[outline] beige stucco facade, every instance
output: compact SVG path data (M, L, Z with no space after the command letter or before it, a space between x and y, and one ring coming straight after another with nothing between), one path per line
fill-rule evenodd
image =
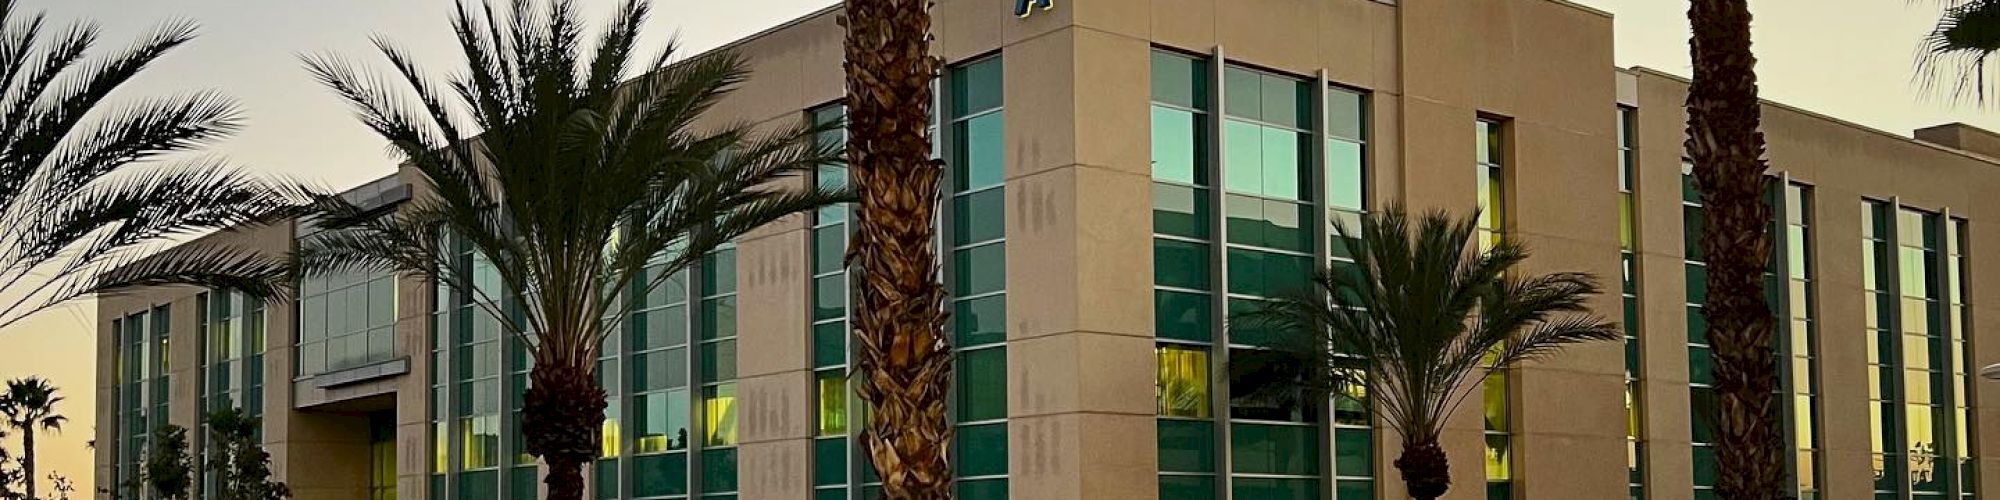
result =
M1529 271L1586 271L1611 280L1621 275L1617 107L1636 109L1635 243L1639 281L1642 484L1647 499L1694 499L1685 303L1681 176L1684 80L1651 70L1614 68L1610 15L1557 0L1077 0L1018 18L1004 0L939 0L934 49L949 64L997 54L1005 61L1005 182L1008 481L1014 500L1159 498L1148 60L1154 49L1166 49L1358 90L1368 99L1365 188L1370 209L1392 203L1467 212L1477 203L1473 123L1482 117L1506 121L1507 231L1535 250ZM1985 267L2000 266L2000 233L1986 223L2000 212L2000 178L2000 137L1952 126L1928 131L1921 141L1774 104L1765 107L1772 172L1812 186L1820 400L1821 499L1872 499L1865 341L1861 335L1861 200L1866 196L1969 220L1972 367L1999 362L2000 281L1978 279ZM277 471L302 500L367 498L369 412L395 412L397 498L426 499L436 450L430 419L430 285L404 278L398 288L395 354L407 371L328 388L292 379L296 320L289 304L268 304L264 431ZM800 216L759 230L737 242L739 423L737 496L747 499L813 499L810 221ZM1629 495L1624 356L1621 345L1587 346L1510 371L1515 499L1610 499ZM838 101L843 91L838 13L828 9L732 44L752 64L753 76L708 117L709 123L796 124L808 109ZM97 484L113 484L119 394L114 319L162 305L172 308L172 423L191 426L199 388L196 349L194 289L172 288L105 297L100 304ZM1466 404L1445 436L1456 478L1449 500L1483 499L1480 405ZM1396 436L1378 428L1372 465L1376 498L1405 498L1393 464ZM1975 433L1980 477L2000 479L2000 440ZM290 224L244 231L259 249L285 250L294 236ZM1976 429L2000 429L2000 409L1976 405ZM1620 317L1620 297L1610 294L1592 302L1605 317ZM2000 397L2000 387L1978 383L1973 402Z

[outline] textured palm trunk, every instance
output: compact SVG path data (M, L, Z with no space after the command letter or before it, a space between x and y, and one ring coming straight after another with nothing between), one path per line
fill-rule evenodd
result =
M938 278L934 216L939 197L942 164L930 157L931 143L926 131L930 118L933 81L940 63L929 54L929 0L849 0L845 6L849 146L847 152L854 183L860 193L855 239L846 259L860 272L856 303L856 391L870 415L860 437L883 484L884 498L895 500L951 499L953 473L947 458L953 430L945 414L953 357L943 333L945 290Z
M521 426L527 452L543 459L549 468L544 482L547 486L549 500L582 500L585 488L582 467L599 454L599 440L606 407L606 392L595 383L595 360L550 360L538 358L529 376L531 385L524 394Z
M1715 388L1719 401L1716 417L1718 493L1721 498L1756 500L1782 498L1785 456L1779 422L1776 367L1772 347L1773 315L1765 300L1763 278L1772 248L1768 228L1772 211L1764 202L1765 142L1760 130L1760 105L1750 37L1750 16L1746 0L1693 0L1691 7L1693 81L1687 103L1689 121L1686 148L1694 163L1694 174L1707 217L1700 244L1707 259L1707 337L1713 348Z
M35 429L31 425L22 430L23 438L22 460L21 460L25 498L30 500L37 499L36 474Z
M1407 493L1413 498L1419 500L1433 500L1442 496L1450 487L1450 477L1448 456L1435 438L1429 438L1406 442L1399 457L1395 460L1394 464L1400 472L1405 483Z

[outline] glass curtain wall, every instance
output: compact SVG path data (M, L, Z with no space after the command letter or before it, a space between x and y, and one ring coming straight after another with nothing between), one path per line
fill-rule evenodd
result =
M1152 54L1152 159L1159 480L1162 498L1217 498L1226 493L1237 498L1371 498L1373 494L1373 429L1363 393L1338 395L1327 405L1274 405L1246 399L1226 400L1217 393L1247 394L1252 388L1224 377L1221 346L1238 353L1272 347L1278 332L1222 328L1222 311L1242 311L1267 298L1304 289L1317 259L1336 267L1353 262L1332 227L1337 220L1352 226L1363 209L1366 95L1339 87L1316 88L1312 81L1231 65L1217 68L1211 60L1158 49ZM1325 147L1324 170L1317 163L1318 147ZM1323 418L1331 406L1332 423Z
M298 348L294 376L301 378L387 361L395 357L394 332L397 298L395 274L388 272L362 272L301 279L299 294L299 326L296 340Z
M192 448L202 465L209 460L209 443L213 438L207 430L207 415L218 410L234 408L253 418L262 417L264 392L263 359L266 339L263 301L238 292L228 291L209 291L197 295L197 324L203 343L200 356L202 378L198 419L202 430L193 436ZM201 471L204 496L213 497L218 482L214 472L203 465L196 466ZM253 430L253 438L261 440L262 433L260 428Z
M1817 428L1816 302L1813 293L1814 254L1810 251L1812 230L1811 187L1779 178L1768 178L1763 202L1772 207L1771 233L1773 250L1763 285L1767 301L1775 317L1772 348L1780 377L1779 389L1787 446L1793 451L1786 461L1790 496L1805 499L1818 497L1819 443ZM1705 214L1694 184L1691 163L1682 163L1683 221L1686 282L1685 302L1690 389L1691 434L1694 494L1695 499L1716 499L1717 472L1715 426L1719 400L1714 390L1713 353L1706 337L1706 261L1699 242L1705 226Z
M957 427L953 458L957 468L959 498L966 500L1003 499L1008 495L1008 475L1006 310L1004 106L1003 61L997 55L953 67L948 71L946 149L948 203L944 214L950 263L945 276L951 293L953 347L957 352L955 400L952 410Z
M121 498L151 498L151 493L138 485L153 430L168 423L168 410L171 405L170 348L168 332L171 317L169 306L161 305L148 310L143 310L114 320L112 329L117 336L118 407L116 429L114 484L104 486Z

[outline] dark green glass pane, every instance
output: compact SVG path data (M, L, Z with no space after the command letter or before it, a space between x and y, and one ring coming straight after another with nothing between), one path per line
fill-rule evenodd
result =
M612 499L619 498L618 473L618 462L614 460L598 460L593 463L592 472L594 483L594 497L598 499ZM520 498L536 499L535 477L537 472L534 467L518 468L510 469L510 477L513 482L514 494L519 495L525 487L526 495ZM524 475L527 481L521 481Z
M1690 383L1707 385L1714 383L1714 369L1712 356L1707 348L1695 347L1689 347L1689 375Z
M957 403L956 412L958 422L972 422L1006 418L1007 412L1006 385L1006 351L1002 348L988 348L962 352L959 356L958 365L954 371L958 379Z
M457 498L464 500L491 500L499 497L499 472L495 470L483 470L462 472L458 475Z
M1176 240L1154 239L1154 272L1156 285L1199 290L1207 290L1211 288L1210 275L1211 262L1209 245Z
M1694 485L1701 487L1712 487L1716 485L1717 473L1716 467L1717 463L1714 449L1704 446L1694 448L1692 453Z
M736 292L736 257L734 249L725 249L716 251L704 258L701 264L701 284L704 295L712 296Z
M1357 476L1365 477L1373 475L1373 450L1372 431L1365 429L1337 429L1335 433L1335 475L1352 477Z
M1275 75L1261 75L1264 88L1262 97L1265 120L1293 128L1308 128L1312 122L1311 89L1305 82Z
M953 239L954 245L959 246L989 241L1004 237L1004 189L989 189L969 194L953 196Z
M1163 338L1207 342L1212 338L1210 332L1213 327L1212 299L1210 295L1163 290L1155 290L1155 304L1156 336Z
M815 486L820 486L844 484L847 482L847 454L848 448L845 438L819 439L814 441L813 473Z
M1512 484L1511 482L1490 482L1486 484L1486 491L1488 500L1510 500L1514 498Z
M816 489L813 494L813 500L849 500L848 492L844 486L837 488L828 488Z
M1266 297L1279 297L1304 291L1309 281L1312 266L1310 257L1232 248L1227 253L1229 270L1228 289L1229 293Z
M953 303L952 319L958 343L960 347L996 343L1005 341L1006 295L993 295L971 300L957 301Z
M1687 302L1693 304L1704 304L1707 292L1707 270L1706 266L1696 265L1687 265L1686 270L1686 290Z
M957 117L999 107L1003 104L1003 65L1000 57L992 57L967 65L954 68L950 71L951 77L952 116Z
M705 382L724 381L736 378L736 343L733 339L701 345L700 350L700 372L701 380Z
M1374 490L1374 480L1339 480L1336 484L1335 498L1342 500L1353 499L1364 500L1376 498Z
M1176 500L1211 500L1215 498L1216 488L1214 476L1162 475L1159 479L1159 498L1163 500L1169 499Z
M1285 478L1235 477L1233 481L1232 493L1235 498L1267 500L1313 500L1318 498L1318 480L1311 478Z
M1315 446L1317 431L1313 426L1255 424L1238 422L1232 425L1230 433L1231 449L1234 473L1312 475L1318 473L1319 461ZM1266 498L1259 495L1249 498Z
M1155 180L1197 185L1208 185L1207 166L1209 162L1209 132L1206 115L1185 110L1154 105L1151 109L1151 150L1152 174Z
M960 481L957 485L957 500L1009 500L1007 479L1001 478L999 479L987 479L968 481Z
M1706 315L1704 309L1700 307L1690 306L1685 308L1686 314L1687 334L1689 343L1707 345L1706 332Z
M1000 184L1004 175L1004 119L1000 113L979 116L953 125L952 143L955 149L952 165L953 192L963 192Z
M1155 233L1201 239L1209 239L1211 214L1209 190L1170 184L1154 183L1153 188L1153 225Z
M845 364L846 354L846 340L847 326L845 322L831 322L814 325L812 329L814 366L818 367L835 366Z
M845 224L819 227L813 231L813 274L821 274L844 269L843 260L848 229Z
M1228 195L1225 201L1227 216L1227 233L1229 243L1298 252L1308 252L1312 251L1313 235L1309 228L1312 223L1312 207L1308 205L1236 195Z
M1006 263L1004 243L994 243L975 247L958 250L954 253L955 279L954 296L963 297L1003 290L1005 286Z
M688 454L652 454L652 456L633 456L632 461L632 496L668 496L668 494L686 494L688 490Z
M1207 94L1208 78L1205 61L1163 51L1153 51L1151 58L1151 76L1152 100L1192 108L1199 108L1205 106L1208 100Z
M1158 421L1158 452L1159 470L1167 472L1194 472L1215 473L1214 454L1214 423L1210 421L1194 420L1162 419Z
M714 298L701 301L701 338L707 340L732 337L736 337L736 296Z
M843 318L847 315L846 306L847 298L846 275L834 274L813 279L813 307L812 320L816 321Z
M702 454L701 474L704 493L731 492L737 490L737 450L733 447L727 448L704 450Z
M1229 343L1261 347L1280 347L1294 345L1299 339L1292 333L1256 322L1246 321L1231 321L1227 326ZM1227 311L1230 318L1239 318L1258 312L1264 305L1264 300L1231 298L1227 302Z
M1006 422L958 427L955 437L955 451L959 451L957 473L958 477L968 477L1006 474L1008 469L1007 464L1007 450L1009 449Z
M1700 245L1700 239L1705 223L1705 215L1702 209L1698 207L1683 206L1683 230L1684 255L1687 260L1704 262L1705 258Z

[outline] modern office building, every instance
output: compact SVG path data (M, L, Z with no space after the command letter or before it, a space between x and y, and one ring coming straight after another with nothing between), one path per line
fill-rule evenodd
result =
M1330 224L1394 203L1486 213L1480 229L1533 247L1529 271L1589 271L1623 288L1594 302L1598 313L1624 321L1628 341L1587 346L1495 377L1460 408L1445 437L1456 477L1449 499L1715 499L1711 372L1702 326L1702 208L1691 190L1682 145L1686 81L1654 70L1614 68L1610 15L1557 0L1085 0L1038 6L1019 16L1009 0L939 0L934 47L945 61L935 131L948 171L942 235L957 360L952 414L961 499L1405 499L1393 462L1397 439L1354 398L1290 408L1242 401L1226 367L1232 354L1269 345L1269 333L1224 329L1227 313L1299 285L1311 268L1346 265ZM2000 259L2000 135L1956 124L1895 135L1774 103L1765 106L1776 251L1769 283L1777 315L1792 493L1813 499L1970 499L2000 483L2000 411L1978 402L2000 396L1967 368L2000 361L2000 281L1974 279ZM467 293L385 273L300 282L297 301L262 303L225 290L163 288L101 298L96 481L110 498L146 498L131 486L151 428L165 422L198 428L203 410L231 404L259 415L276 470L301 499L532 499L539 491L537 463L522 452L517 423L528 358ZM612 396L591 488L596 499L867 499L875 481L857 450L859 406L847 384L849 271L841 267L849 214L833 207L765 228L704 259L671 286L642 296L603 349L602 382ZM841 119L841 33L832 7L734 43L756 72L709 120L777 124ZM209 237L281 252L314 229L305 221L244 228ZM408 171L359 188L350 196L388 211L423 188ZM814 182L844 183L844 170L828 166ZM452 264L486 269L470 251Z

